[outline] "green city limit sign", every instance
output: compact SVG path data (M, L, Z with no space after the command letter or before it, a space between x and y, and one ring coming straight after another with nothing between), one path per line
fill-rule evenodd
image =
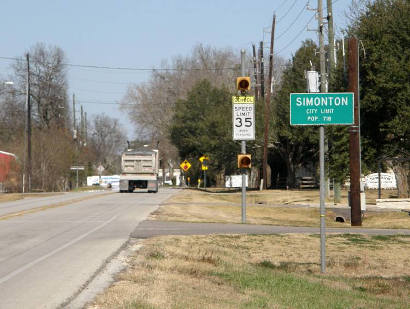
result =
M352 125L354 122L354 93L290 93L290 125Z

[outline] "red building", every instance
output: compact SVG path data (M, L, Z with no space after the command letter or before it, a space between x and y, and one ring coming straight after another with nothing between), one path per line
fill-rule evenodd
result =
M1 151L0 152L0 192L4 191L4 187L12 168L15 167L16 155L7 152Z

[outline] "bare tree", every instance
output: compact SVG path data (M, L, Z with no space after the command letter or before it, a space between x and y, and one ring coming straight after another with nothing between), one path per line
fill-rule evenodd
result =
M119 160L121 152L126 148L126 137L123 129L118 120L103 114L101 114L94 117L92 124L91 133L89 140L89 147L92 148L95 153L95 159L97 164L103 164L106 170L117 174L120 170L120 162Z
M0 144L4 147L5 145L21 143L23 136L25 121L25 113L24 98L18 94L14 85L5 85L5 81L0 80Z
M30 58L30 91L33 108L33 118L39 128L50 128L54 123L59 127L65 127L69 120L66 72L64 51L60 48L55 46L47 46L42 43L38 43L28 51ZM26 93L26 78L27 66L25 58L15 62L14 69L18 82L20 93Z
M224 87L234 91L235 85L233 81L239 72L238 57L234 55L233 51L229 49L217 49L198 45L193 50L191 55L187 57L180 56L173 58L170 65L167 61L163 62L160 70L154 71L150 80L146 83L138 85L130 85L126 94L121 102L123 110L126 111L131 120L135 125L139 137L145 139L152 141L153 146L159 145L160 154L164 162L168 162L169 159L176 160L178 156L175 148L170 141L169 136L169 126L174 113L175 105L177 101L185 98L189 90L200 80L206 79L210 81L212 85L219 87Z

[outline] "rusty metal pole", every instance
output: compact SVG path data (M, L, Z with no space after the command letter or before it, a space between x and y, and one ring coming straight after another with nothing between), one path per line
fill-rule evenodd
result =
M351 226L362 226L361 214L360 193L360 133L359 110L359 69L358 46L358 39L354 37L350 37L348 43L349 54L348 57L348 67L349 91L354 93L354 125L350 127L349 151L350 153L350 196L351 218Z

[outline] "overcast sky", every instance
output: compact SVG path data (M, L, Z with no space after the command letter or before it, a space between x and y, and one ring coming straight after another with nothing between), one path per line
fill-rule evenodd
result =
M58 46L64 50L69 63L76 64L116 67L149 68L159 67L162 60L171 58L177 55L189 55L194 46L200 43L219 48L230 47L239 54L242 47L250 54L252 45L264 39L267 47L271 35L263 30L270 31L273 12L277 17L275 52L288 59L298 48L303 40L310 38L317 42L317 32L307 30L307 25L311 29L317 28L317 21L313 18L314 12L306 9L307 0L254 0L250 1L236 0L189 0L35 0L2 0L0 15L1 34L0 57L12 57L21 56L37 42ZM127 118L116 105L124 95L128 84L145 82L150 77L150 71L133 71L68 67L69 96L74 92L79 102L90 116L103 112L122 121L129 135L132 136L133 131ZM341 31L346 25L345 13L352 0L333 0L333 6L337 37L341 37ZM0 75L5 78L9 72L10 61L0 59ZM317 1L310 1L310 7L317 8ZM326 16L326 0L323 0L324 16Z

